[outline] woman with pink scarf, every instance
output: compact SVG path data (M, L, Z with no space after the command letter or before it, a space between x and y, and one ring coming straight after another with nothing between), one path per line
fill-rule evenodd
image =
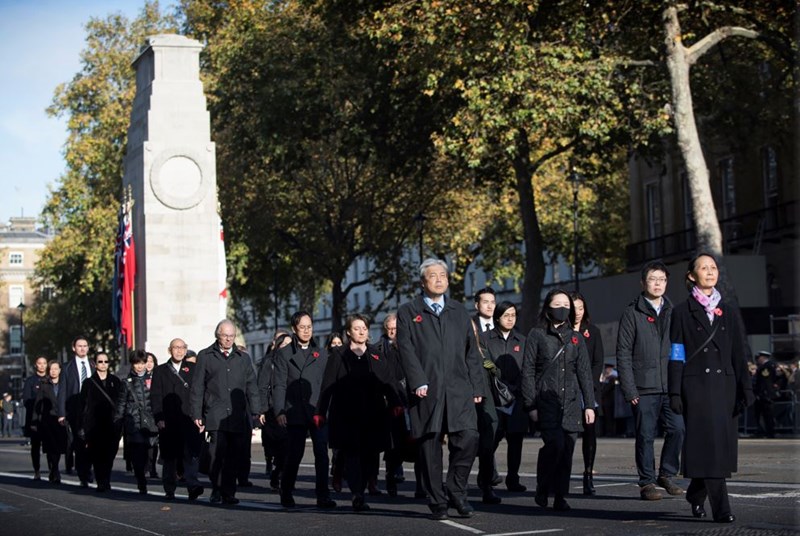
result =
M685 494L693 516L699 518L707 516L703 505L708 497L714 522L731 523L736 519L731 511L725 482L737 468L738 415L754 400L744 352L745 333L733 304L726 301L716 288L719 272L716 259L708 253L700 253L689 262L686 279L690 295L687 300L674 308L672 315L671 340L672 346L668 374L670 405L674 412L684 415L686 430L683 451L683 475L692 480Z

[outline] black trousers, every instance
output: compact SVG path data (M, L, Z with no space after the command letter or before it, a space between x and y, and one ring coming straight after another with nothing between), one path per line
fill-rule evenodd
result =
M758 429L758 433L766 435L768 437L773 437L775 433L775 427L774 408L773 401L768 399L760 398L755 401L754 407L756 422Z
M584 421L583 425L582 446L582 450L584 465L584 472L590 474L592 473L593 467L595 462L597 445L597 435L595 423L588 424Z
M544 444L539 451L537 463L537 494L546 495L552 494L557 498L563 498L568 494L573 455L577 434L563 429L554 429L552 430L542 430L541 434Z
M448 495L459 500L466 500L467 496L466 492L469 475L477 453L479 435L476 429L468 429L454 432L447 432L449 459L449 463L446 481L447 494L442 487L443 455L442 443L445 432L427 434L419 439L419 457L423 488L430 496L430 509L446 507L448 500Z
M31 459L33 468L35 472L40 472L40 464L42 445L42 440L40 435L36 432L31 432L30 438L31 454Z
M306 436L310 434L312 442L315 461L315 489L317 498L325 498L329 497L328 484L328 474L329 462L327 438L327 426L318 429L314 426L296 425L288 425L287 430L287 450L283 474L281 478L281 495L291 495L294 489L300 464L304 453Z
M496 451L502 439L505 438L507 443L507 456L506 454L507 467L506 484L519 484L519 471L521 464L524 433L509 433L499 427L495 440L494 450Z
M109 485L114 459L118 451L119 437L113 430L93 432L87 433L87 452L90 462L94 468L95 478L98 485Z
M147 481L146 474L148 467L150 450L151 446L149 442L142 443L129 441L128 447L130 459L137 484L140 489L146 486Z
M359 451L351 452L339 450L339 456L345 458L345 476L347 480L349 489L354 496L363 496L368 482L374 475L376 464L379 464L379 453L372 451Z
M694 505L696 504L703 505L707 497L708 498L712 513L713 518L717 519L731 514L726 482L725 478L692 478L689 486L686 491L686 497L687 501Z
M209 449L210 462L209 477L213 488L212 493L218 493L224 497L234 497L236 492L236 480L240 469L241 453L247 443L249 431L237 432L221 430L208 431L210 436Z
M70 468L70 451L74 452L74 466L78 477L81 482L89 482L91 474L91 463L85 441L79 438L79 425L70 423L71 436L72 440L70 445L67 446L67 468Z
M243 447L239 464L239 470L237 476L239 485L242 485L249 481L249 477L251 470L251 458L252 436L252 432L249 432L245 438L245 444Z

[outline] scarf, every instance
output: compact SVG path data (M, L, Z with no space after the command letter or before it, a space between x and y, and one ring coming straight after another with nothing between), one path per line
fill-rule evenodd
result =
M700 305L702 305L708 317L710 323L713 323L715 315L715 311L721 299L720 293L714 288L710 296L705 295L697 286L693 286L691 294L692 296Z

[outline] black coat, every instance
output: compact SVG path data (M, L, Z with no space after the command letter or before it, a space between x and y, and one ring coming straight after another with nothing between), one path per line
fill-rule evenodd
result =
M390 447L390 417L392 409L400 406L400 401L392 384L394 377L392 366L377 346L368 345L364 354L359 358L348 346L331 349L326 366L316 413L328 417L330 445L350 453L383 451Z
M619 323L616 356L620 383L625 400L630 401L647 394L665 394L667 390L667 368L670 352L670 322L672 305L665 296L661 313L657 313L641 293L624 311Z
M600 378L602 374L604 366L604 349L600 330L593 324L583 322L580 327L580 331L586 345L590 361L592 377L594 389L595 402L599 405L601 398L600 392L601 388L601 383Z
M327 351L323 348L317 346L312 340L307 349L302 349L295 338L292 343L279 350L275 360L275 364L273 392L274 414L278 415L285 414L289 425L310 426L315 413L321 390L322 381L328 359Z
M761 401L770 402L774 400L776 396L777 375L775 362L768 360L757 367L756 374L754 380L754 393L756 398Z
M671 334L673 349L669 365L669 394L681 396L686 430L682 456L684 476L691 478L727 478L737 470L738 454L738 418L737 401L749 406L753 398L751 382L743 349L745 335L731 307L722 301L718 308L720 313L711 325L704 308L692 297L674 308ZM706 343L715 326L718 328L710 342Z
M122 381L115 414L115 421L121 422L126 442L155 444L156 436L154 429L155 422L150 397L150 391L146 385L147 376L138 376L132 369L128 377Z
M515 330L510 331L508 338L504 338L498 327L480 334L481 347L485 356L493 361L500 372L500 378L509 388L517 399L506 425L506 431L510 433L525 433L528 429L528 416L524 409L522 390L522 365L525 348L525 336Z
M275 363L277 351L269 351L264 356L259 364L257 376L257 383L263 411L267 417L274 417L273 406L274 408L273 397L273 388L275 376Z
M397 343L409 393L409 411L413 437L418 438L427 434L440 432L446 415L447 429L452 432L477 429L477 415L473 398L490 394L485 391L482 362L471 320L463 304L448 298L438 318L425 303L421 295L399 307L397 315ZM428 386L427 397L419 398L413 392L424 385Z
M79 427L82 421L81 413L82 409L81 399L80 395L81 389L79 368L75 356L66 363L60 377L60 381L63 387L63 394L60 394L59 407L59 415L65 417L69 423L71 427ZM95 374L95 366L93 362L87 359L91 374Z
M251 415L256 415L262 412L255 371L249 354L242 352L234 345L228 358L224 357L216 342L199 352L191 386L190 403L192 419L202 419L206 429L211 431L222 430L233 432L251 433L252 427Z
M25 411L24 435L27 437L32 437L32 434L37 434L30 429L34 413L34 406L37 396L42 384L48 380L46 375L42 376L35 374L26 378L23 388L22 398Z
M177 375L171 360L153 369L150 397L155 422L164 421L164 428L159 431L159 444L163 457L167 459L181 459L184 451L184 445L188 443L193 451L199 451L200 443L200 432L191 417L190 406L190 391L194 376L195 364L187 361L181 361Z
M108 374L105 380L101 380L97 375L93 375L84 382L81 392L82 405L83 409L81 426L87 439L98 436L115 435L118 441L119 437L118 428L115 424L115 414L122 384L120 379L112 374Z
M67 431L66 426L59 423L59 403L64 393L64 384L55 385L49 379L41 384L34 406L34 415L30 424L36 427L39 434L41 435L45 452L52 453L65 453L67 448Z
M533 328L527 336L522 371L522 390L526 410L538 409L538 427L543 430L562 429L571 432L581 431L583 427L583 413L581 395L589 408L594 408L594 397L589 358L582 336L565 323L557 329L550 325L545 328Z

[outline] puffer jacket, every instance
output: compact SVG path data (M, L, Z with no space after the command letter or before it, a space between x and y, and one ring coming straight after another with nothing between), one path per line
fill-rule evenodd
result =
M619 323L616 354L620 383L625 400L629 402L642 395L667 393L667 370L671 348L670 343L670 332L672 305L665 296L660 315L656 311L642 294L625 309Z
M155 421L150 400L150 391L146 386L146 377L136 375L132 370L128 377L123 381L118 398L115 416L115 421L122 420L126 440L137 443L148 442L153 443L156 437L153 428Z
M565 323L558 328L552 326L532 328L527 337L522 367L522 390L525 409L529 411L534 409L538 410L538 427L544 430L561 428L572 433L582 430L583 415L581 397L587 402L586 407L594 408L594 397L589 358L586 346L581 335Z

